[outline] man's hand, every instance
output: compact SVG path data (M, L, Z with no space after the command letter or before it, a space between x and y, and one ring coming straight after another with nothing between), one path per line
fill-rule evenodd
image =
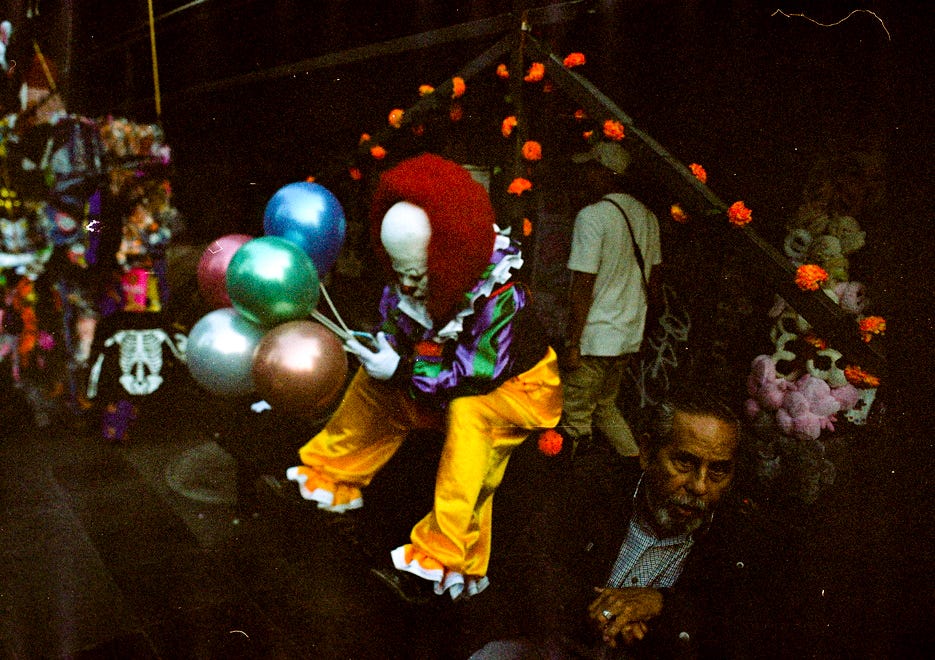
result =
M663 602L662 593L656 589L633 587L620 589L606 588L594 588L599 595L589 606L589 616L600 631L605 642L612 647L617 647L618 637L626 646L643 638L648 630L647 622L661 613Z
M357 356L366 372L372 377L378 380L387 380L393 376L400 361L400 357L389 343L384 332L379 332L376 337L377 351L372 351L366 347L353 337L347 339L344 345L347 350Z

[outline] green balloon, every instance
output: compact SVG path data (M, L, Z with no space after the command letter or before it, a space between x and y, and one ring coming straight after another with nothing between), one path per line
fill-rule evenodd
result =
M229 263L226 274L227 291L234 307L246 318L256 323L268 326L307 317L316 307L319 294L319 280L317 271L311 259L300 247L285 239L273 236L266 236L248 241L237 250Z

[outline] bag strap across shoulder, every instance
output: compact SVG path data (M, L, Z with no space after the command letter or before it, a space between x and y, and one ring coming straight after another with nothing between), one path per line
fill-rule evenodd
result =
M616 207L624 217L630 235L634 253L640 273L641 278L644 288L648 296L649 289L645 274L645 265L641 249L637 241L628 215L621 205L609 197L606 196L601 199L610 203Z

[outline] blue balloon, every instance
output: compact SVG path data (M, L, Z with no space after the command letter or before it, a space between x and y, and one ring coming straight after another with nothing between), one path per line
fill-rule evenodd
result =
M333 267L344 242L346 230L346 222L343 209L337 198L325 187L313 182L295 182L280 188L269 201L264 211L263 226L266 235L284 238L299 246L311 259L320 275L324 276Z

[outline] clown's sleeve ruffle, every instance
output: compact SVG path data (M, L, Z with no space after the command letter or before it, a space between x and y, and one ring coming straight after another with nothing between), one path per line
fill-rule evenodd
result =
M286 472L286 478L297 483L302 497L307 500L317 502L318 508L338 513L361 508L363 503L361 490L357 487L335 482L323 475L314 468L302 465L289 468Z
M452 600L474 596L482 592L490 584L487 576L465 576L460 572L451 570L427 554L417 549L411 544L407 544L394 549L391 553L395 568L411 573L434 583L434 591L436 595L443 595L447 590Z

